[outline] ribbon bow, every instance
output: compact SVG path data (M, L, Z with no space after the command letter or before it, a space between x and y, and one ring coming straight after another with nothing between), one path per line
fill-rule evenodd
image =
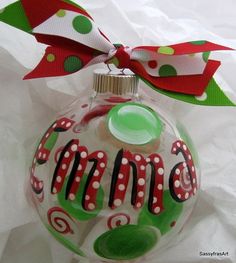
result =
M223 105L232 106L235 104L230 101L219 87L213 77L221 62L209 59L210 51L225 50L231 50L233 49L205 41L197 41L184 43L168 46L141 46L132 48L121 45L114 45L110 41L95 24L91 16L80 6L69 0L20 0L8 6L0 12L0 20L12 26L34 35L37 41L49 45L46 49L45 54L36 68L24 77L27 79L56 76L62 76L71 74L91 65L103 62L107 64L112 63L119 68L128 68L136 74L152 88L161 93L176 99L196 104L207 105Z

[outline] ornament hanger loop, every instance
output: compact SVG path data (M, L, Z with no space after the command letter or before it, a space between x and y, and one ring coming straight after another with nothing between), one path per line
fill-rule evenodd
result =
M110 64L106 64L107 67L109 71L108 70L108 74L113 71L111 67L110 68ZM121 68L123 69L119 69L121 74L124 75L125 75L125 72L126 68ZM117 69L117 68L116 67L116 69Z

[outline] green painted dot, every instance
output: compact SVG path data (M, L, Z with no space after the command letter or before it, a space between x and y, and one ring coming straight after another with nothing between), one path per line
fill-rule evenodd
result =
M92 23L87 17L80 15L76 17L75 17L73 21L73 28L79 33L83 34L87 34L91 32L92 30Z
M86 211L82 206L82 200L85 187L88 178L86 174L84 174L80 183L80 185L79 190L78 190L74 201L68 200L65 199L66 193L66 189L68 178L66 181L63 185L62 191L57 195L58 197L58 201L63 209L69 213L72 217L80 221L86 221L91 219L97 216L102 209L103 207L104 192L102 188L100 187L97 194L97 206L95 210L91 211Z
M175 68L173 66L169 65L164 65L160 67L159 71L159 75L162 77L173 76L177 76L177 72Z
M173 55L175 51L174 50L172 47L164 46L158 48L158 53L160 54L169 55Z
M145 226L129 225L119 227L107 232L102 235L95 241L94 245L94 249L97 254L102 257L107 259L120 260L127 260L134 259L140 257L144 255L154 247L158 242L158 236L156 232L152 227Z
M113 136L119 140L129 144L138 145L143 145L149 143L154 140L159 138L161 134L163 127L162 123L157 114L150 108L141 104L137 103L122 103L112 108L107 117L107 125L109 130Z
M204 52L202 56L203 56L203 60L207 63L211 52Z
M206 44L206 41L193 41L189 43L192 43L190 44L197 45L202 45Z
M55 238L62 244L67 248L77 254L83 257L85 257L86 256L83 251L79 248L77 247L79 246L75 243L74 243L68 239L63 235L62 235L54 230L53 228L47 225L46 226L46 227L48 230L54 237Z
M50 62L54 62L56 58L54 54L48 54L47 57L47 61Z
M78 57L74 56L69 56L64 62L64 70L67 72L72 73L77 71L81 69L83 66L82 62Z
M66 15L66 11L62 9L61 9L55 14L59 17L65 17Z
M164 203L164 211L158 215L155 215L149 212L148 207L148 205L146 204L139 215L138 222L139 225L146 225L153 226L159 229L162 235L166 234L168 232L172 229L172 223L177 221L181 214L183 210L183 203L177 203L171 196L168 189L164 193L163 199Z

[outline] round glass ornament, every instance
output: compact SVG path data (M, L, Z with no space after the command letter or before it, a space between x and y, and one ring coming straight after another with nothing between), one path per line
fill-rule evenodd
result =
M44 134L36 150L30 170L30 196L44 225L57 240L81 257L104 262L111 262L125 260L132 261L147 255L151 255L168 246L178 235L191 214L195 205L199 188L200 174L196 152L190 139L182 125L172 120L160 107L155 105L150 107L149 101L140 97L138 93L138 80L135 75L113 72L96 71L94 75L94 90L92 96L79 98L60 114Z

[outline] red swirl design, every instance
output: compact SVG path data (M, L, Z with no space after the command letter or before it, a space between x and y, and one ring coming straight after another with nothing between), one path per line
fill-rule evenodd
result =
M107 227L108 225L109 229L113 229L117 227L126 225L130 224L131 219L130 216L124 213L119 213L114 215L113 215L108 218Z
M73 234L74 232L71 227L68 221L68 220L73 221L69 214L62 209L58 207L54 207L50 209L49 209L47 214L48 220L48 221L53 229L62 234L69 234L67 233Z

